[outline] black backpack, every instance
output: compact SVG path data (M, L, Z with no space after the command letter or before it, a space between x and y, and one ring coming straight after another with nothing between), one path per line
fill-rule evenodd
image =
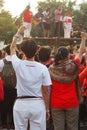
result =
M4 63L4 65L1 76L2 78L3 84L5 88L6 85L6 88L11 89L15 88L16 84L16 77L14 69L12 65L12 62L10 61L5 60L7 59L3 59Z

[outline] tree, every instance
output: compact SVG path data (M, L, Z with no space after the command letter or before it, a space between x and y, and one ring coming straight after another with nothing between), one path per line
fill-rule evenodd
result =
M17 27L16 25L15 27L14 20L9 12L8 12L4 10L2 10L0 14L0 40L5 41L6 44L11 42L13 35L16 33Z
M3 7L4 1L5 0L0 0L0 8Z
M4 2L4 0L0 0L0 39L1 41L5 41L6 44L11 42L12 38L12 37L15 33L17 29L17 28L14 23L14 18L12 18L11 14L9 12L2 9Z
M87 31L87 17L86 19L87 15L87 2L82 1L84 2L79 5L79 9L74 10L73 12L74 20L76 24L82 24L84 29Z

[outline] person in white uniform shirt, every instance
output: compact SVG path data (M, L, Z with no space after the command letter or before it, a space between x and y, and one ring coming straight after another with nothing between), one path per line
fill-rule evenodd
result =
M71 33L72 29L72 17L69 15L71 14L68 10L66 13L66 17L65 15L63 21L64 25L63 23L64 27L64 38L70 38Z
M21 49L23 52L26 58L26 60L20 60L16 55L16 42L19 35L22 30L22 28L20 28L17 33L13 39L11 47L12 63L16 73L17 79L17 99L15 102L13 112L15 128L15 130L26 130L28 125L28 121L29 119L30 126L30 130L46 130L46 116L48 120L50 116L49 113L49 103L48 86L52 85L51 84L51 81L49 72L46 66L34 61L34 57L37 50L37 45L35 41L31 40L27 40L22 42Z

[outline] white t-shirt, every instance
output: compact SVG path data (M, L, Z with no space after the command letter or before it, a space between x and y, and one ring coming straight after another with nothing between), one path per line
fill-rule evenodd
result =
M71 28L72 28L72 17L68 16L65 16L63 20L64 22L64 26L66 26L67 28L67 26Z
M48 86L51 85L51 81L49 72L46 66L42 64L35 61L30 61L24 60L24 61L19 59L16 55L13 55L12 58L12 63L14 68L16 72L17 80L17 86L16 84L17 90L17 96L31 96L42 97L42 94L41 89L42 85Z
M51 17L49 12L45 11L43 13L43 22L46 22L46 18L49 19L51 18L49 17Z

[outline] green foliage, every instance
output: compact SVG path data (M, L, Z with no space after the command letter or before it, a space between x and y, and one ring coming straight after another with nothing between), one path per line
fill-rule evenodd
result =
M84 2L79 5L79 9L73 11L73 15L74 17L73 21L78 25L78 24L82 24L84 29L87 31L87 2Z
M17 26L15 26L14 21L14 20L9 12L7 12L3 10L2 11L0 15L0 40L5 41L6 44L11 42L12 38L15 33L17 29Z

